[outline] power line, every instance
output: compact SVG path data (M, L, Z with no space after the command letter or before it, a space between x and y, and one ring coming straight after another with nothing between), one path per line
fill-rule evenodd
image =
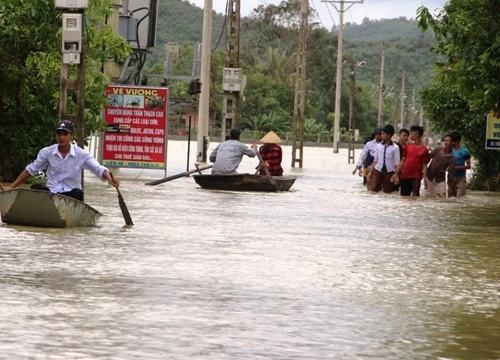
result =
M328 4L326 4L326 8L327 8L329 14L334 26L336 27L336 24L334 19L328 6Z
M324 24L321 18L314 2L314 0L311 0L311 2L317 14L317 16L319 20L325 29L326 28L327 28Z

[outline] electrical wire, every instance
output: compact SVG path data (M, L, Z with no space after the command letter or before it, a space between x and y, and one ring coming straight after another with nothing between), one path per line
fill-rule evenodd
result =
M330 10L328 6L328 4L326 4L326 8L327 8L329 14L334 26L337 27L336 23L333 16L332 15Z
M224 33L225 27L226 29L227 14L228 10L229 0L227 0L226 3L224 20L220 35L216 45L215 46L212 51L211 56L212 57L219 44ZM227 52L227 47L226 50Z
M327 29L327 28L324 24L321 18L314 2L314 0L311 0L311 2L317 14L317 16L319 20L323 27Z

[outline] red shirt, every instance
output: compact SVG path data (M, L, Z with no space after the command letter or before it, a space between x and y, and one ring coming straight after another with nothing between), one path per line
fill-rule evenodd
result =
M280 176L283 174L283 170L281 166L282 158L282 148L277 144L265 144L259 148L259 153L265 163L266 161L269 165L268 168L271 175L274 176ZM267 175L263 167L262 166L260 170L260 175Z
M403 150L403 156L406 159L401 172L401 179L421 179L423 175L422 172L423 165L429 163L429 152L426 146L422 145L416 148L414 144L408 144Z

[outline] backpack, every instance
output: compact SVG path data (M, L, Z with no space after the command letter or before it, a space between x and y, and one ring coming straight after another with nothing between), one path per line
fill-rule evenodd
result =
M370 151L368 151L368 153L366 157L364 162L364 166L367 168L372 164L374 160L374 156L371 155Z

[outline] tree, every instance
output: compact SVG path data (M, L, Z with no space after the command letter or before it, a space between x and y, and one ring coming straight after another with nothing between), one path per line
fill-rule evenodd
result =
M421 7L418 12L419 27L424 30L433 28L437 45L435 51L445 57L444 61L437 64L438 74L435 84L422 92L423 105L427 115L435 127L443 131L456 130L460 131L475 160L475 170L476 181L473 187L484 189L500 189L500 158L497 152L484 150L486 127L486 114L492 110L498 111L500 107L500 61L500 25L496 19L496 15L500 10L500 2L493 0L450 0L436 16L432 16L427 8Z
M53 0L3 0L0 6L0 137L0 172L4 181L12 181L28 162L34 159L39 148L53 143L53 127L58 117L61 38L61 11L55 8ZM105 17L109 12L109 0L94 0L86 13L86 72L85 125L86 135L105 125L100 116L106 100L104 96L106 86L109 82L109 78L98 71L107 58L124 59L130 49L123 39L113 33L111 27L103 26ZM75 100L70 95L68 105L70 110L76 109Z

